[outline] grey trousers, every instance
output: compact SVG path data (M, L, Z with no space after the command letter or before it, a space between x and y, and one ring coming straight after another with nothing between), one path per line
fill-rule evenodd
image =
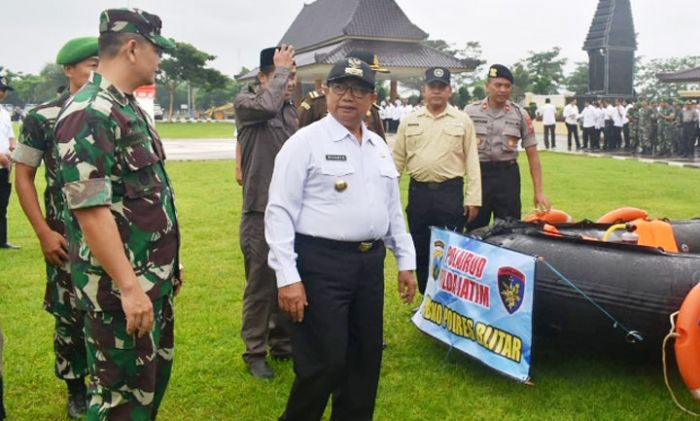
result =
M240 227L240 244L244 257L244 264L246 279L243 302L241 335L245 344L244 361L249 362L266 357L268 345L272 355L282 356L291 354L291 346L289 334L291 321L279 310L277 299L277 285L274 271L267 264L269 249L264 236L264 214L260 212L249 212L242 215Z

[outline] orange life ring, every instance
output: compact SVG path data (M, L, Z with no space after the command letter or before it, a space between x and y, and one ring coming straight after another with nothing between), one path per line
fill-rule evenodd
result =
M523 220L526 222L543 222L551 224L566 223L572 223L573 221L572 217L567 213L561 210L553 209L547 211L538 211L528 214Z
M676 324L676 331L677 337L675 343L675 350L678 367L684 382L696 400L700 400L700 282L688 293L680 309Z
M623 207L611 211L600 217L597 221L597 223L606 224L612 224L632 221L636 219L648 219L648 213L642 209L631 207Z

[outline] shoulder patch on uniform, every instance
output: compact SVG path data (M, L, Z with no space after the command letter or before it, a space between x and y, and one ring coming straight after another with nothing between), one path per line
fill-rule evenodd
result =
M304 110L309 110L311 108L309 104L305 101L300 104L300 107L306 109Z
M316 91L312 91L309 93L309 97L312 99L314 99L318 97L318 93Z

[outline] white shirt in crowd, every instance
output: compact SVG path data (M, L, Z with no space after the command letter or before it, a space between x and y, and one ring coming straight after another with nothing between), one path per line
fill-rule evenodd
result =
M613 120L614 118L615 111L614 107L610 104L609 103L605 109L605 120Z
M0 104L0 153L8 155L10 152L10 139L14 138L14 134L11 120L10 115L6 109Z
M604 128L605 124L606 116L606 111L604 110L600 107L596 107L595 110L595 116L596 120L595 127L596 129L600 129Z
M383 239L385 244L395 254L399 271L414 270L416 257L412 237L407 233L400 198L398 175L389 147L379 136L362 125L362 140L359 144L354 136L330 114L322 119L301 129L286 141L276 158L269 193L269 199L265 214L265 237L270 248L268 264L275 271L278 288L300 281L294 248L295 233L341 241L362 241ZM342 182L344 187L336 187Z
M542 117L542 121L543 125L552 125L556 124L556 109L554 105L550 103L546 103L537 111Z
M623 122L625 118L625 109L622 105L618 105L614 107L612 117L614 126L617 127L621 127L625 124Z
M579 117L579 110L577 106L573 104L570 104L566 105L563 111L563 116L564 114L566 124L573 124L573 125L577 124L577 121Z
M597 115L596 109L593 105L589 104L589 105L585 107L581 114L583 127L588 128L595 127L596 123Z

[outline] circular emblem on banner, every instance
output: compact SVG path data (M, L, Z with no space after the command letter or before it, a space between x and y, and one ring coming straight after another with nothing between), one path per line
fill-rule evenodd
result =
M437 77L443 77L444 75L444 70L440 68L438 68L434 70L434 76Z

